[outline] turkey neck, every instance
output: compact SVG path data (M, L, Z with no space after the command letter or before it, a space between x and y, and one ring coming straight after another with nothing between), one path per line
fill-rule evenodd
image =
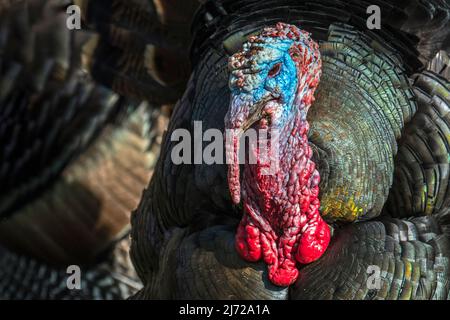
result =
M280 130L279 136L281 137L279 141L269 141L268 149L271 149L271 158L276 157L280 162L276 164L277 170L272 174L265 174L264 170L268 167L264 165L254 165L246 163L244 166L242 189L244 206L248 207L246 211L249 215L256 210L261 215L267 218L272 228L266 228L271 232L274 239L278 238L282 233L286 222L283 216L279 217L279 212L289 210L291 206L295 206L299 202L297 198L300 191L300 185L307 186L307 179L297 179L304 167L311 174L314 170L315 166L311 160L311 149L308 144L307 133L309 126L303 115L297 114L287 125ZM316 187L320 177L317 173L314 183L311 187ZM276 194L281 194L283 199L276 198ZM289 208L282 207L289 202ZM279 150L273 150L277 147L272 144L277 144ZM270 137L276 136L271 132ZM254 152L259 154L259 150Z
M310 105L303 105L293 107L299 109L280 131L280 141L273 141L274 133L271 129L270 158L279 157L280 162L278 167L273 174L264 174L268 166L260 163L244 165L242 190L244 213L236 235L236 247L239 254L248 261L257 261L262 258L269 268L269 278L275 285L284 286L292 284L298 277L296 262L308 263L318 258L327 247L329 240L329 232L328 227L323 221L318 211L320 204L318 197L320 176L311 157L312 153L308 143L307 133L309 126L306 120L306 112ZM274 143L279 144L279 154L273 154ZM253 150L259 155L261 150Z

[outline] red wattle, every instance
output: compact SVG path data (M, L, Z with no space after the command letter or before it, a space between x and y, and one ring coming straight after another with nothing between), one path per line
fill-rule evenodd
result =
M239 225L238 230L236 236L236 249L243 258L248 261L253 262L260 260L262 255L261 252L260 233L258 228L252 225L247 221L246 217L244 217Z
M298 277L299 272L294 263L291 264L287 263L282 267L277 267L279 268L274 267L274 265L269 266L269 279L275 284L279 286L289 286L293 284Z
M296 161L294 155L292 162L281 162L282 170L273 176L261 175L261 167L255 166L245 166L243 183L244 197L244 214L236 234L236 250L242 258L250 262L255 262L261 259L268 265L268 276L272 283L279 286L289 286L295 282L299 274L296 263L307 264L317 260L325 252L330 240L330 229L319 214L318 184L320 179L314 164L310 159L311 153L305 134L300 147L293 153L302 155ZM285 172L288 172L287 186L283 186ZM253 182L245 178L249 176L256 178ZM279 195L276 199L273 195Z
M327 224L321 220L315 225L306 230L304 234L300 238L296 255L295 257L298 262L302 264L308 264L320 258L325 251L328 246L330 239L330 230Z

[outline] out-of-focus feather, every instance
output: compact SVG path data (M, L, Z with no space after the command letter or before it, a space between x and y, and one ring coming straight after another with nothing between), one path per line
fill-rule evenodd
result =
M197 0L178 1L166 0L143 1L139 0L98 0L75 1L81 6L86 23L100 34L99 41L93 59L91 70L95 79L123 95L146 100L158 104L173 103L181 96L190 72L188 53L190 41L190 25L192 17L198 4Z
M139 290L142 286L132 268L128 253L129 239L127 238L118 243L113 251L108 253L104 259L93 266L86 266L80 265L80 289L69 289L68 283L73 284L69 277L74 275L73 271L69 274L66 269L50 267L28 257L15 254L0 248L0 299L5 300L116 300L125 299Z

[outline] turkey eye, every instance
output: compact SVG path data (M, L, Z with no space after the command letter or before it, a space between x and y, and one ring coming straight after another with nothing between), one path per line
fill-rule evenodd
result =
M279 74L279 73L281 69L281 63L278 63L274 65L271 69L268 74L269 77L272 78Z

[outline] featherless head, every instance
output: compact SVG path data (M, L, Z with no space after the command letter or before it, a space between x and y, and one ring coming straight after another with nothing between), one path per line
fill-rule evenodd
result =
M318 44L312 40L309 34L292 25L279 23L274 27L265 28L259 35L251 36L241 51L232 56L229 61L230 75L231 103L225 119L225 127L233 132L227 143L227 157L229 161L228 182L232 199L235 204L240 203L242 194L244 214L236 235L236 249L243 258L249 261L257 261L263 258L269 267L269 279L277 285L284 286L292 284L298 276L297 262L304 263L312 262L321 256L327 247L330 237L328 225L323 221L318 211L320 204L318 198L320 177L311 158L311 151L307 139L308 125L306 117L309 108L314 99L313 94L319 83L321 71L321 60ZM262 139L258 134L258 143L249 145L248 154L255 154L257 159L256 164L245 163L242 186L240 181L239 146L243 133L251 128L260 133L262 129L270 135ZM264 147L269 148L264 154L273 162L274 158L279 159L279 166L273 173L267 174L267 167L273 165L261 160ZM261 145L263 139L271 141Z
M230 85L234 98L250 102L256 107L273 106L269 101L275 102L278 106L274 111L273 108L248 110L236 110L244 113L248 112L250 116L261 111L263 117L272 116L267 120L274 120L272 125L281 126L298 111L303 107L305 112L313 100L313 94L319 82L321 71L321 59L318 44L312 40L308 32L303 31L292 25L279 23L274 27L265 28L259 35L251 36L241 51L232 56L229 61L229 68L231 72ZM240 123L239 119L233 119L229 116L228 121L239 120L235 123L227 123L233 127L249 126L253 123ZM250 120L256 120L251 116Z

